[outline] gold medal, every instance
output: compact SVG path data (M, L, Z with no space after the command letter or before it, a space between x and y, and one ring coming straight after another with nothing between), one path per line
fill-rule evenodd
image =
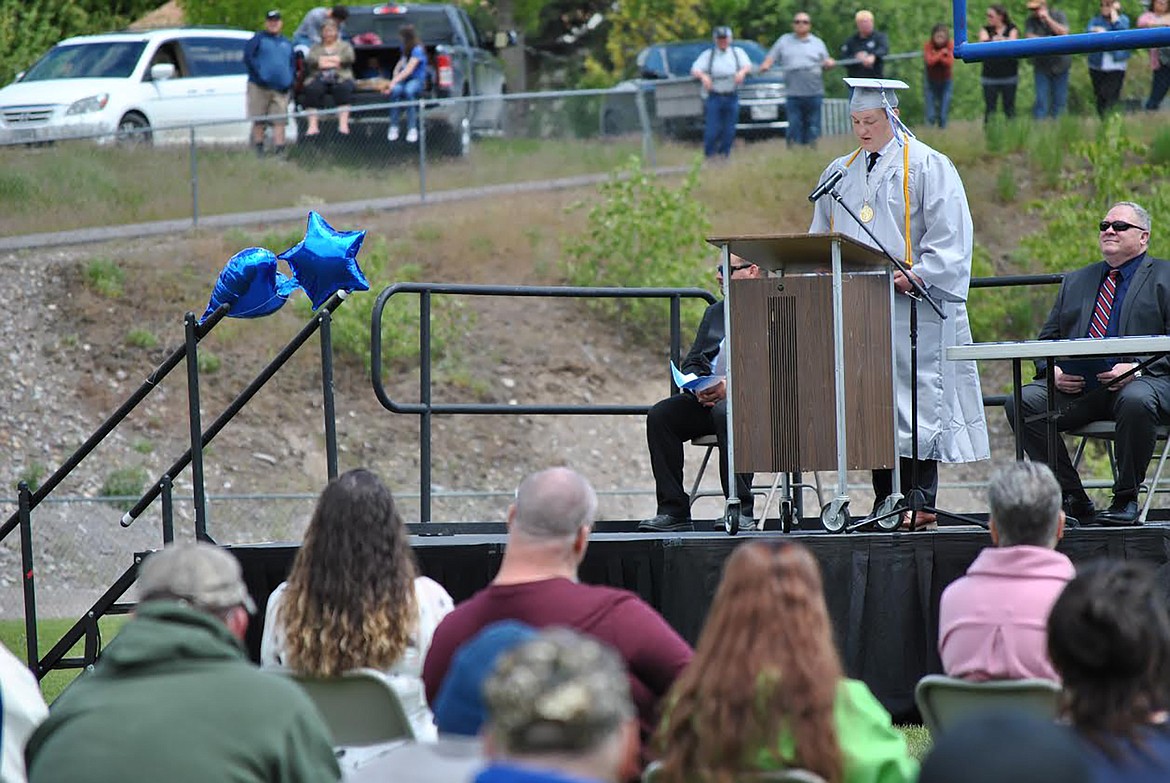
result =
M873 220L875 214L873 208L868 203L864 203L860 211L860 218L862 222L867 223Z

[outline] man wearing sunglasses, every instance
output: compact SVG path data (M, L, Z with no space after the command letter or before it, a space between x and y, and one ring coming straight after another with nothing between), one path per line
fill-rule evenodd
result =
M1058 441L1054 471L1061 486L1065 513L1083 523L1096 522L1111 525L1132 525L1138 520L1138 489L1144 479L1155 445L1155 427L1170 420L1170 358L1162 357L1143 371L1121 378L1139 362L1138 357L1117 357L1099 361L1057 362L1055 368L1038 361L1036 379L1021 390L1021 414L1025 423L1020 435L1025 452L1034 460L1049 462L1046 422L1043 417L1028 420L1048 410L1046 380L1049 369L1053 372L1061 430L1075 429L1097 420L1113 420L1116 424L1115 449L1117 467L1112 502L1107 510L1097 514L1062 441ZM1098 226L1098 244L1104 260L1065 275L1055 303L1038 339L1064 339L1162 335L1170 334L1170 262L1147 256L1151 222L1146 210L1131 201L1114 204ZM1014 429L1017 418L1010 396L1004 409ZM1102 385L1108 392L1086 395Z
M807 12L798 11L793 20L793 32L784 34L776 40L760 67L760 73L768 70L778 62L784 71L788 127L785 139L789 145L814 145L820 135L821 111L824 93L823 70L833 67L835 63L822 40L811 32L811 17Z
M726 358L723 354L724 326L724 302L720 301L709 306L704 313L694 341L680 368L682 373L700 376L722 376L719 380L694 392L684 391L656 403L647 415L647 440L656 487L657 516L640 522L638 529L645 532L668 532L693 530L688 492L683 487L684 442L700 436L715 435L718 443L720 477L724 496L728 497L729 485L726 459L724 453L727 437L726 392ZM752 474L736 474L736 492L740 505L740 530L755 529L751 488ZM753 279L763 276L761 268L732 254L730 261L731 280ZM715 267L721 291L723 287L722 265ZM717 527L722 528L721 518Z

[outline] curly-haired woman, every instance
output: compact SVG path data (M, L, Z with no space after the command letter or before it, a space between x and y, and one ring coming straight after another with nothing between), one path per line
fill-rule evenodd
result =
M433 739L436 734L431 714L427 707L420 672L436 626L453 607L451 598L439 584L419 574L405 527L390 490L371 472L358 468L335 478L322 492L287 581L279 585L269 598L261 645L261 664L268 666L282 666L315 676L330 677L358 667L382 670L396 689L419 739Z
M834 643L819 568L807 548L793 544L752 543L739 546L728 560L693 659L672 688L659 734L663 783L728 783L744 772L798 768L816 773L831 783L899 783L916 780L918 768L888 714L862 682L845 679Z
M1050 658L1063 681L1066 715L1085 744L1096 781L1170 781L1170 680L1166 677L1170 661L1170 615L1152 566L1139 561L1103 561L1083 567L1055 602L1048 619L1048 642Z

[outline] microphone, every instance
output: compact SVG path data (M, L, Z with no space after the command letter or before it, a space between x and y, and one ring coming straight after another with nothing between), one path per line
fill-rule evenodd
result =
M821 183L809 194L808 200L814 203L833 189L840 181L845 176L846 172L843 168L838 167Z

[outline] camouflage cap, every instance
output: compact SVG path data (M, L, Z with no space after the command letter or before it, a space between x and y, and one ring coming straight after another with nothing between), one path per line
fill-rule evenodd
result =
M591 750L616 732L623 722L635 715L625 667L616 653L599 642L564 628L547 629L503 657L483 687L492 735L507 752L521 754L580 752Z

